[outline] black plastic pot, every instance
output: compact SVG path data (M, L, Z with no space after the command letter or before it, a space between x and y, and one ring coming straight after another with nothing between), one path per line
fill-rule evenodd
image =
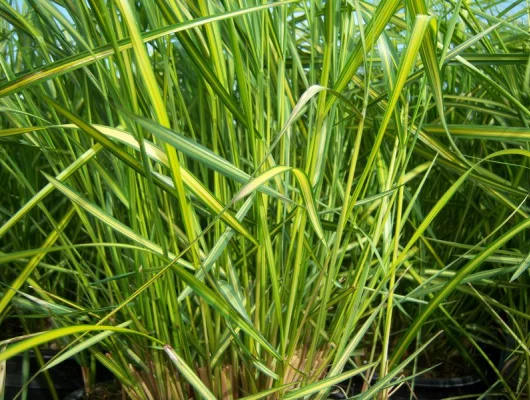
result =
M483 380L477 374L458 377L445 377L429 378L420 375L414 378L414 386L413 395L419 400L437 400L460 396L481 395L489 388L489 384ZM361 393L365 381L360 377L357 376L338 385L331 395L330 399L345 399ZM402 385L392 396L392 400L410 400L411 397L410 380ZM493 346L485 345L483 348L490 360L497 361L500 367L503 362L501 350ZM484 362L482 365L484 378L493 382L497 379L492 369ZM377 384L377 373L371 380L371 385Z
M80 365L74 358L70 358L48 370L59 399L63 399L67 397L72 393L83 389L83 379ZM20 355L7 360L6 365L6 391L4 400L13 400L23 387L23 380L24 356ZM52 398L45 376L41 372L28 386L28 400L47 400ZM107 382L113 379L113 375L100 364L97 362L97 367L96 382ZM28 353L29 359L29 377L32 377L39 369L39 364L33 350ZM58 353L54 351L40 351L46 362Z
M414 395L420 400L439 400L444 398L484 393L487 387L480 379L469 376L465 376L460 378L426 378L416 377L414 381ZM350 397L361 393L364 382L362 378L355 377L350 380L337 387L330 395L330 399L346 399ZM407 384L403 384L392 396L392 400L410 400L411 391ZM378 379L374 378L372 384L376 383Z
M81 370L78 363L73 359L69 359L56 366L48 370L59 398L62 398L74 390L83 386L83 382ZM19 392L23 386L23 378L24 356L20 355L6 360L6 385L5 400L12 400ZM47 382L43 374L39 374L28 386L28 399L33 400L49 400L51 396ZM29 376L32 377L39 369L39 365L36 357L33 351L30 351L28 356L29 360ZM52 351L41 351L43 358L47 361L57 353Z

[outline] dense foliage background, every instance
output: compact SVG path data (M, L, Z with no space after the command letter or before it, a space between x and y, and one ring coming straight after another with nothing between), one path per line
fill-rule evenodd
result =
M388 396L398 377L411 376L438 364L440 354L455 352L468 373L483 378L491 391L513 399L530 394L528 269L530 265L529 202L530 82L528 4L522 1L430 0L333 1L167 0L0 0L0 198L0 323L22 335L43 332L23 339L4 337L0 361L27 350L51 343L64 349L51 365L75 355L84 368L88 389L95 376L93 357L112 371L132 399L221 398L325 398L335 384L360 373L366 378L363 397ZM502 361L490 358L491 348L505 350Z

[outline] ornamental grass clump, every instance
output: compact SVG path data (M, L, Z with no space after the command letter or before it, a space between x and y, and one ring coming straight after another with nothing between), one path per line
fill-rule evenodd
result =
M327 398L330 392L352 377L364 379L362 398L386 398L403 382L414 388L414 377L436 367L418 362L436 340L469 364L469 373L483 379L489 391L513 398L530 392L528 374L528 202L529 121L528 7L520 2L382 0L378 2L309 0L297 1L148 0L1 1L0 153L2 198L0 224L0 324L17 326L21 334L1 341L0 361L48 344L61 350L50 362L41 361L41 373L74 356L83 368L87 391L93 390L97 360L121 382L123 395L135 399ZM519 358L504 370L485 347L505 348L509 337ZM24 395L33 376L25 376ZM51 398L59 398L50 379Z

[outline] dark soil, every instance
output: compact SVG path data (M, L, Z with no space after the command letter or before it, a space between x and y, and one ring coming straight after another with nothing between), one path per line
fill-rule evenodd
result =
M80 389L72 393L63 400L122 400L125 398L120 384L115 382L106 382L104 383L96 384L93 388L90 394L86 394L84 390Z
M0 341L6 340L15 337L23 335L25 333L21 325L19 320L14 318L5 318L0 324Z

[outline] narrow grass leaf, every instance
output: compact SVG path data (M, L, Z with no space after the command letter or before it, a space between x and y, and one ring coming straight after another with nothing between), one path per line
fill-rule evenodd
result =
M105 224L129 239L144 246L148 249L156 253L163 255L164 253L161 247L137 233L101 209L101 208L85 199L78 193L72 189L48 175L46 175L47 178L53 186L54 186L64 194L72 201L84 210L100 220ZM180 266L193 269L192 265L181 259L180 258L177 262ZM169 258L174 258L175 254L169 253Z
M416 318L400 341L393 354L390 365L395 365L399 360L415 337L417 333L426 320L447 297L452 293L465 277L472 273L477 268L481 265L484 260L515 236L530 227L530 218L521 222L500 237L488 246L472 260L462 267L454 276L429 302L429 303Z
M511 282L515 281L518 277L530 268L530 253L529 253L520 264L517 269L512 276L510 280L510 282Z
M61 338L65 336L81 333L100 331L109 331L119 333L142 336L159 344L163 344L155 338L141 332L125 328L103 325L74 325L67 327L54 329L33 336L9 347L4 352L0 353L0 362L4 361L21 353L44 344Z
M172 347L166 344L164 347L164 350L178 370L203 399L210 400L216 400L216 398L213 394L193 371L187 363L174 351Z
M21 272L19 272L17 276L6 291L0 300L0 316L16 293L28 279L45 255L44 251L33 256ZM70 222L75 213L75 208L70 207L59 222L56 229L51 232L43 243L41 248L46 249L53 246L54 244L59 238L62 232Z
M353 397L365 400L369 399L373 397L383 389L389 386L392 382L395 376L402 372L404 368L416 359L418 355L424 351L431 343L439 337L442 332L441 330L435 334L416 350L408 357L402 362L399 365L389 364L394 367L389 368L389 373L385 376L378 380L378 382L371 387L365 392L360 395Z
M378 363L370 363L362 366L332 377L325 378L317 382L307 385L300 389L290 392L285 395L284 399L297 399L311 395L314 393L322 391L327 390L331 387L363 372L369 369L374 367Z
M71 357L72 357L84 350L102 341L116 332L114 331L104 331L89 338L63 352L56 356L47 363L46 364L43 369L44 371L50 369ZM132 321L128 321L116 326L119 328L125 328L130 325Z
M277 176L288 172L292 172L298 182L305 205L311 222L316 233L320 240L324 243L324 237L322 228L315 204L314 198L309 180L306 174L301 169L282 166L277 166L270 169L252 180L241 189L234 199L235 201L240 200L257 190L267 182Z

